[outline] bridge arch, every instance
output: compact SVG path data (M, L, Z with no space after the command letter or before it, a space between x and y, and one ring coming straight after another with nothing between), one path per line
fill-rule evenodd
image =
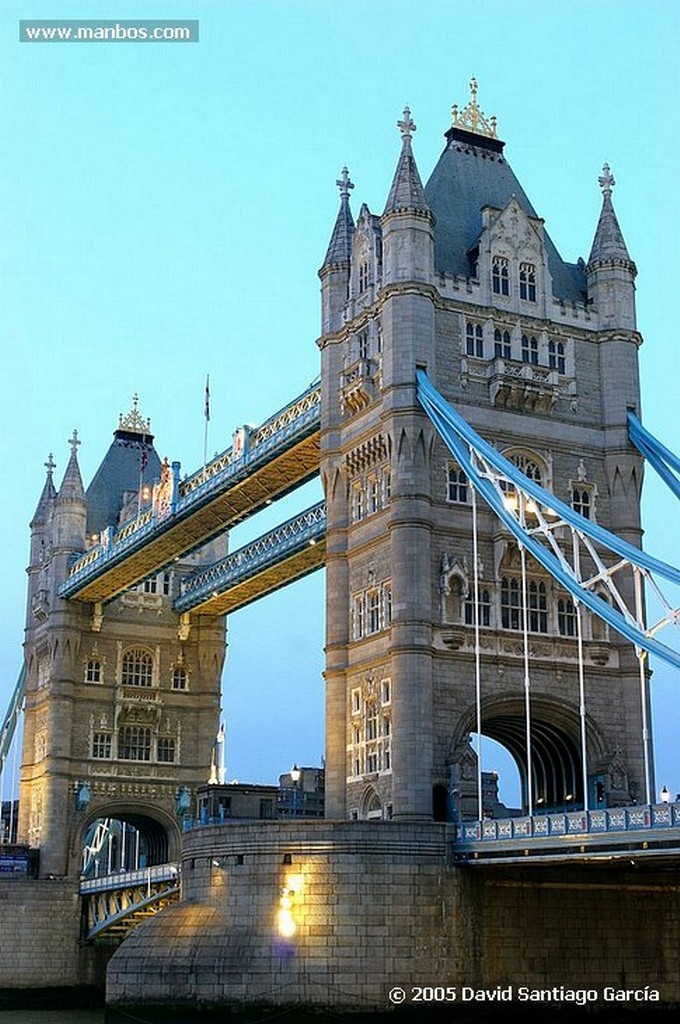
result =
M84 818L75 831L72 847L74 858L86 873L106 874L110 869L123 870L179 861L181 853L181 834L178 821L157 805L119 801L113 801L93 808ZM86 856L88 847L91 852Z
M581 723L577 707L552 697L537 694L531 696L530 713L531 760L533 804L534 813L583 807L585 798L581 743ZM504 695L482 701L482 735L496 741L510 754L518 768L521 787L522 810L526 812L528 805L528 769L526 708L523 695L512 696ZM468 748L469 736L477 731L476 709L472 705L464 711L453 738L452 751L462 751ZM602 736L590 718L586 717L587 762L592 776L592 767L605 757L605 746ZM468 771L468 784L472 782Z

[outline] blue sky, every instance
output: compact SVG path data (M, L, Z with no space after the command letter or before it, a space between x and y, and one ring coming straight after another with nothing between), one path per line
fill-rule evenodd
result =
M68 458L67 437L78 427L83 478L90 481L135 390L155 432L157 449L190 471L203 461L203 387L210 372L212 399L209 450L225 449L237 424L260 422L305 387L318 373L319 269L337 210L336 178L345 162L355 183L353 210L364 201L377 213L383 206L400 148L395 122L408 102L418 127L413 150L426 180L443 146L452 103L465 104L472 73L479 81L479 101L487 114L496 114L508 158L565 260L587 258L601 202L597 178L606 159L617 181L613 200L631 254L637 264L644 423L672 448L678 438L676 284L680 228L673 172L678 160L678 4L671 2L455 2L388 0L164 0L96 2L4 0L0 10L0 332L4 386L0 414L5 455L0 643L0 702L4 705L20 667L29 522L42 486L47 453L54 451L59 482ZM225 683L229 776L269 782L294 762L318 763L323 749L323 574L318 574L232 617ZM19 18L101 18L192 18L200 21L200 42L193 44L19 44ZM677 678L658 666L653 681L658 784L680 791ZM644 500L645 546L660 558L678 562L672 498L648 472ZM232 535L234 547L320 495L316 484Z

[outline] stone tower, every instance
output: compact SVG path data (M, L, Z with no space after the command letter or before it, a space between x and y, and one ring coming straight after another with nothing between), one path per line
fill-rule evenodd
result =
M381 216L362 206L355 223L349 208L349 176L343 170L340 211L322 268L322 410L321 469L328 507L326 684L327 690L326 807L331 818L447 819L475 814L476 757L468 741L476 720L471 486L425 417L416 395L416 368L423 368L448 401L523 472L585 515L634 544L641 543L640 514L641 461L627 438L626 412L639 409L634 286L635 273L611 204L612 177L606 166L602 177L603 205L588 264L564 262L507 161L494 119L485 117L477 102L477 85L473 78L468 106L454 109L443 153L424 188L411 147L415 126L407 108L398 124L403 144ZM504 745L517 762L526 804L528 763L537 809L623 804L644 798L644 740L638 665L633 650L594 616L583 620L587 783L583 780L575 609L570 597L535 563L528 561L527 600L531 686L531 758L526 755L523 607L517 544L482 502L477 512L482 733Z
M196 785L205 782L219 722L220 683L225 651L224 620L196 616L189 631L171 607L181 577L203 560L218 557L218 543L131 588L104 607L66 601L57 595L73 558L149 505L162 470L148 422L139 415L136 397L130 414L120 417L113 441L87 491L82 482L77 452L80 442L74 430L69 461L58 492L53 483L54 459L48 458L46 482L32 521L25 644L26 704L20 791L20 840L40 849L40 874L63 875L80 872L83 840L95 821L116 819L134 828L146 864L177 858L180 838L178 815Z

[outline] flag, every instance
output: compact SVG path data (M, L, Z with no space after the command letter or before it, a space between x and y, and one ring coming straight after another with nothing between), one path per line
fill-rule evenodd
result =
M205 416L206 422L210 420L210 399L209 378L209 374L206 378L205 395Z
M225 737L225 732L224 723L222 723L218 733L216 739L218 743L224 743Z
M140 473L143 474L148 464L148 451L146 441L146 435L143 435L140 468Z

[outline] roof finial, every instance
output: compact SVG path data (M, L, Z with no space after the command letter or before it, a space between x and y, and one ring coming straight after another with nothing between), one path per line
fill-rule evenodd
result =
M603 164L603 174L597 179L602 190L604 198L611 196L612 189L616 183L614 178L610 171L608 163Z
M416 130L416 126L411 117L411 113L409 107L405 106L403 113L403 119L398 121L397 125L402 135L402 139L410 139Z
M138 408L139 398L138 394L135 392L132 397L132 407L129 413L125 417L121 412L119 415L118 429L140 434L150 434L151 430L151 423L150 418L144 419L139 412Z
M53 470L57 467L53 457L53 453L50 453L47 460L44 464L47 470L48 479L52 480Z
M348 171L348 167L344 166L341 172L341 177L336 182L336 184L340 190L341 197L349 197L350 190L354 188L354 183L351 182Z
M470 81L470 99L468 105L460 112L457 104L453 105L451 109L453 126L480 135L493 138L497 138L497 120L495 115L487 119L477 103L478 84L474 75Z
M69 438L68 442L71 447L73 456L77 455L77 449L81 442L78 437L78 431L74 428L71 438Z

